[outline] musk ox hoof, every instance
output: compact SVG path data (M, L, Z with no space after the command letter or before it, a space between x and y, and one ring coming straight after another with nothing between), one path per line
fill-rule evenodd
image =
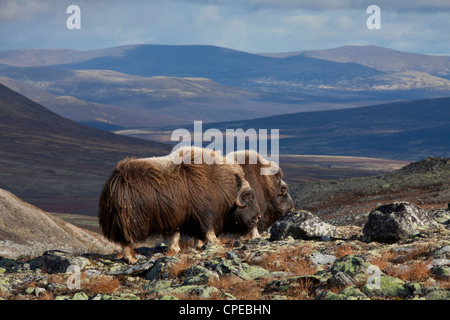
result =
M135 264L137 261L137 259L134 253L134 251L131 246L124 246L123 249L123 256L126 261L130 264Z
M169 239L169 246L167 252L171 254L176 254L180 252L181 250L179 245L179 241L181 236L180 232L175 232Z

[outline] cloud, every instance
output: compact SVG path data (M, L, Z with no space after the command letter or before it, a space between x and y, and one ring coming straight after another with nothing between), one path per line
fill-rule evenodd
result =
M362 8L366 8L370 5L375 4L384 9L392 10L407 11L450 11L450 1L446 0L430 0L426 1L422 0L398 0L394 1L390 0L342 0L338 1L334 0L317 0L313 1L309 0L249 0L245 1L239 0L177 0L177 1L186 3L213 4L225 6L236 6L238 5L256 8L268 8L291 9L311 10L318 11L349 10L359 10Z
M0 21L28 22L32 21L36 19L36 17L41 17L48 14L50 6L50 4L48 1L16 0L4 0L0 2Z
M0 50L23 48L55 48L96 49L128 44L205 44L222 46L249 52L275 52L321 49L354 44L371 44L419 52L449 54L450 50L447 32L450 28L448 14L449 0L412 1L360 0L318 0L314 1L292 0L249 0L245 1L231 0L166 0L162 1L82 0L0 0ZM81 7L81 30L71 31L66 28L66 7L75 3ZM381 7L381 30L368 30L366 26L367 15L366 10L371 3Z

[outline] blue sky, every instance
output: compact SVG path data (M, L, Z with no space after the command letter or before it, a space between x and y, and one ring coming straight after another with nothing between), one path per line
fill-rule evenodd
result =
M170 0L158 1L80 0L0 0L0 51L25 48L66 48L82 50L97 49L129 44L206 44L226 47L249 52L282 52L331 48L346 45L377 45L408 52L439 54L450 54L450 0L411 1L361 0L317 0L313 1L293 0ZM81 30L67 30L66 22L70 15L66 13L67 6L77 4L81 10ZM377 4L381 10L381 30L370 30L365 26L370 14L366 13L367 6Z

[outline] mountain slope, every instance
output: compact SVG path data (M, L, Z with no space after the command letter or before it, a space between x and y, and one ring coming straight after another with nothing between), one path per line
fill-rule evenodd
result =
M31 85L29 79L26 83L6 77L0 77L0 83L28 98L42 105L61 116L80 123L95 123L103 128L108 128L117 130L124 126L139 126L145 123L152 125L164 123L171 124L181 123L183 121L176 117L168 115L166 116L146 110L133 110L133 112L126 108L111 104L105 104L83 100L60 92L53 94L43 89L41 84ZM47 86L51 83L52 82L48 82Z
M236 129L241 128L245 130L252 128L256 130L265 129L279 129L280 137L280 154L304 154L367 157L406 160L410 161L423 159L430 155L446 157L450 156L450 98L435 98L422 100L401 102L349 109L296 113L249 120L203 124L203 131L212 128L216 128L224 132L228 129ZM193 131L193 127L189 125L188 130ZM170 133L172 128L167 128Z
M11 66L27 67L36 66L48 66L60 64L75 63L93 59L95 58L107 56L121 56L126 51L134 47L134 45L130 45L126 46L121 46L110 48L84 51L68 49L20 49L0 52L0 64L3 64Z
M45 67L7 67L0 69L0 82L12 88L17 88L23 94L33 99L47 103L57 113L63 115L69 115L70 119L78 121L103 122L125 127L135 126L152 126L187 123L197 119L205 121L234 120L243 118L248 119L267 116L282 113L298 111L299 107L263 100L259 94L244 89L231 87L218 83L206 78L187 78L160 76L150 77L136 76L108 70L73 70ZM245 104L245 113L240 111ZM37 89L41 94L36 93Z
M0 256L15 259L21 256L34 257L42 254L48 250L63 250L69 252L91 251L107 253L119 247L111 243L97 233L79 228L47 213L25 202L6 190L0 189Z
M353 57L352 53L361 59L335 62L308 56L306 52L282 58L268 57L219 47L196 45L177 46L163 45L132 45L91 51L27 50L0 53L0 61L12 66L0 66L0 75L19 81L35 89L39 89L60 97L57 101L51 102L52 107L62 101L64 105L81 105L79 101L66 97L72 97L93 105L91 118L83 121L95 125L106 123L129 128L188 123L198 119L208 122L258 118L279 114L353 107L385 102L450 96L450 80L426 72L430 70L408 70L414 66L402 52L398 57L392 50L376 47L384 52L382 61L389 60L391 66L396 67L408 62L405 67L398 70L387 65L379 70L374 66L362 65L365 61L359 47L348 47L349 56ZM436 63L434 67L445 71L444 65ZM135 118L124 117L127 112ZM339 58L347 55L335 53ZM85 112L89 117L89 111L84 107ZM111 107L109 113L105 108Z
M305 51L297 53L302 56L315 58L330 61L347 63L350 62L361 64L381 71L395 72L410 71L410 70L429 73L429 74L450 79L450 56L437 56L404 52L376 46L345 46L343 47L323 50Z
M88 213L95 216L98 198L102 185L107 178L116 162L127 156L141 156L164 155L170 151L171 147L161 143L139 140L102 131L84 126L59 116L40 105L26 98L4 86L0 84L0 168L0 187L10 191L27 201L42 208L55 211Z
M368 67L355 64L343 64L319 60L307 57L294 57L287 59L277 59L219 47L198 45L194 46L141 45L132 47L120 56L114 56L101 57L77 63L61 65L63 67L73 69L89 69L112 70L134 75L147 76L204 77L224 84L236 86L264 87L263 79L282 81L305 81L317 80L325 83L334 82L338 79L360 78L381 73Z

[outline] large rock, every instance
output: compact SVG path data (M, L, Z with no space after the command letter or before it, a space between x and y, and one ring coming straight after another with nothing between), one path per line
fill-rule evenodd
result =
M283 240L290 236L295 239L303 239L307 240L314 239L319 239L335 237L338 235L336 227L327 223L323 222L320 218L308 211L302 210L295 210L290 212L276 222L272 227L270 231L271 235L270 240Z
M406 202L398 202L381 206L369 213L368 221L366 223L363 230L363 240L367 242L375 241L385 243L393 243L410 238L429 228L435 228L439 225L428 212L413 204Z

